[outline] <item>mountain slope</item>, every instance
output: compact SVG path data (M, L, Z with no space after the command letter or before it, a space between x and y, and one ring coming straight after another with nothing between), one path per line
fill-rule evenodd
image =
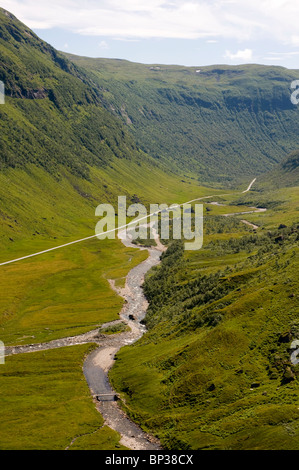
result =
M259 65L191 67L137 64L122 60L94 59L67 55L72 61L86 69L94 81L101 86L103 100L107 108L113 111L128 127L135 137L140 147L158 159L165 159L173 165L182 169L186 174L195 173L202 181L209 180L228 181L244 176L248 177L269 170L289 152L296 149L299 143L299 128L297 116L298 108L291 103L291 81L298 78L298 72L285 69L281 67L268 67Z
M5 105L0 105L0 164L2 184L0 189L1 211L0 216L3 222L1 226L2 247L16 248L16 243L35 234L37 241L40 237L35 231L45 235L68 236L71 228L74 237L92 229L95 207L102 202L117 202L117 195L126 195L129 200L135 195L147 202L159 202L168 196L172 199L196 190L198 186L180 182L179 177L170 174L168 170L138 148L132 136L118 119L103 107L99 87L93 83L83 70L73 64L48 44L41 40L27 27L5 10L0 9L0 78L5 84L6 98ZM74 230L74 220L79 221L79 226ZM52 228L56 221L56 231Z
M269 185L276 188L279 187L294 187L299 186L299 149L290 154L276 167L268 174L264 175L260 178L259 184L266 184L269 188Z
M190 180L184 183L139 149L120 121L103 107L98 89L80 68L72 64L9 13L0 9L0 79L4 80L6 88L6 103L0 106L0 238L1 246L0 261L5 262L95 234L96 223L95 210L99 204L108 202L117 207L117 196L127 196L128 204L139 199L144 203L181 202L206 191ZM117 316L121 302L111 290L105 276L119 264L124 275L139 257L128 252L119 241L100 242L96 240L0 269L0 322L6 342L17 341L24 337L27 342L45 339L49 333L54 338L66 336L70 327L85 331L93 325ZM78 296L74 301L74 290Z
M6 105L0 107L1 133L0 164L2 168L22 166L30 162L43 167L48 171L57 171L57 165L61 164L74 173L87 177L88 173L87 165L105 166L113 157L131 159L141 157L133 140L124 130L121 124L106 111L101 104L98 91L87 78L84 73L49 45L40 39L24 25L4 10L0 10L0 79L5 83Z
M244 223L239 220L211 215L206 215L203 249L197 253L185 253L179 242L175 242L163 256L161 265L150 272L145 281L145 292L150 304L145 321L149 331L135 345L124 348L117 354L117 360L110 374L113 385L123 400L123 407L143 428L159 437L167 450L298 450L299 421L298 368L290 359L292 342L299 339L298 304L298 211L295 225L288 224L288 203L283 206L268 210L268 217L279 221L274 229L246 232ZM256 214L255 224L263 224L263 214ZM225 198L221 198L221 204L226 203ZM298 208L298 187L296 202Z

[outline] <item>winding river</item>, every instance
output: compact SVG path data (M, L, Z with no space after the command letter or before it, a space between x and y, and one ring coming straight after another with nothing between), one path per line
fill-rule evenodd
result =
M90 354L84 362L83 371L95 403L96 407L103 417L106 425L118 432L121 436L120 443L131 450L161 450L160 442L144 432L126 416L114 399L117 395L109 383L108 374L114 363L114 357L121 347L134 343L145 333L146 329L141 322L145 317L148 305L142 289L145 274L154 266L159 265L161 253L167 249L161 243L156 230L151 227L156 243L156 247L146 248L134 245L130 239L125 237L124 232L120 232L119 237L125 246L148 251L149 255L147 259L132 269L127 275L125 288L121 289L116 288L113 281L109 281L112 288L126 300L120 314L120 320L103 324L101 328L109 327L123 321L129 326L129 331L113 335L104 335L100 333L98 328L77 336L68 337L43 343L8 347L4 350L6 356L40 351L95 342L99 347Z
M161 251L165 249L159 241L156 230L152 229L157 246L149 248L137 247L142 250L148 249L149 257L143 262L132 269L127 276L125 288L121 289L116 289L113 282L110 283L117 293L123 297L126 301L119 316L130 328L129 332L116 335L90 354L85 361L83 371L92 394L95 399L97 408L103 417L106 425L118 432L121 436L120 444L134 450L156 450L161 449L159 442L154 438L145 433L123 413L118 404L114 399L116 395L109 382L108 375L110 369L113 365L115 355L121 347L135 342L147 331L141 322L145 317L148 305L142 289L145 274L154 266L160 263L160 259ZM136 249L136 245L132 244L129 238L124 238L124 232L119 235L125 245Z
M129 419L121 409L116 399L117 395L112 388L108 378L108 374L115 361L115 355L122 347L133 343L142 337L146 330L142 322L146 315L148 304L143 292L142 286L145 275L152 267L159 264L161 253L167 249L161 243L155 227L150 226L156 243L155 247L146 248L133 244L128 233L124 231L119 233L119 237L125 246L148 251L148 258L130 271L126 278L125 288L116 288L113 280L109 281L112 288L126 300L120 314L120 320L102 325L102 328L116 324L122 321L129 325L129 331L111 336L100 334L98 328L84 334L43 343L10 347L6 348L5 355L19 354L88 343L95 343L99 346L87 356L83 366L83 372L91 392L96 407L103 417L106 425L120 434L121 438L120 443L131 450L160 450L161 446L158 440L142 431L138 426ZM251 208L251 211L231 214L223 214L225 217L249 213L266 211L266 209ZM254 229L258 227L245 220L241 222L248 224ZM221 205L216 202L210 204Z

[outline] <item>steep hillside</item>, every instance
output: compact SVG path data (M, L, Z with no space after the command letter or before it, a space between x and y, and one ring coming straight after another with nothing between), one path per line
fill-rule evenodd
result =
M137 160L141 156L132 138L125 132L121 123L114 118L102 106L97 88L92 86L83 71L71 63L48 44L41 40L31 31L10 14L0 9L0 79L5 83L6 105L0 107L1 133L0 162L1 168L10 167L20 167L30 163L40 166L53 173L57 171L58 165L62 165L73 173L88 178L88 164L99 167L107 166L113 157Z
M259 179L258 187L265 186L269 187L270 186L274 188L281 187L294 187L299 186L299 150L296 150L287 156L278 166L274 168L271 172L264 175Z
M184 253L181 242L174 242L163 256L161 266L153 269L146 279L145 292L150 304L146 319L148 333L135 345L124 348L118 353L116 363L110 374L113 384L124 399L124 409L147 430L158 435L166 449L251 450L298 450L299 421L298 366L291 362L291 343L299 338L298 299L298 211L295 225L288 221L289 200L273 209L268 209L268 219L262 214L256 214L254 223L269 226L274 222L276 227L272 230L252 229L240 221L243 215L233 219L213 215L213 211L206 212L204 246L200 252ZM295 202L298 208L298 187ZM222 198L221 204L229 202Z
M136 64L121 60L97 59L82 58L70 55L70 59L90 72L92 79L100 85L103 99L107 108L113 111L130 129L142 149L159 159L165 159L172 164L184 170L186 174L194 173L202 180L230 181L243 176L256 175L270 169L288 153L296 149L299 143L298 110L291 102L291 82L298 77L298 71L293 71L278 67L268 67L259 65L190 67Z

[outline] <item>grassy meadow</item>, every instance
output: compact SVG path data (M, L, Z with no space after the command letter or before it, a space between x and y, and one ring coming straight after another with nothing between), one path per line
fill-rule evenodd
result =
M125 448L119 444L120 435L106 427L91 398L90 392L82 371L83 359L93 348L92 344L7 357L5 366L0 367L0 379L1 413L0 434L1 450L76 450L81 449L90 450L119 450Z
M281 201L271 208L272 194L225 192L186 183L179 186L170 176L160 180L160 198L167 202L182 202L198 197L220 193L207 201L217 201L226 207L204 203L204 248L197 252L187 252L176 260L176 269L163 274L163 283L159 277L154 290L172 293L164 306L165 299L152 298L157 308L149 312L147 320L149 331L136 345L122 350L111 374L113 384L123 397L126 411L147 430L157 435L166 448L238 449L257 448L296 448L298 395L295 380L281 386L285 374L289 373L287 347L279 342L279 335L288 330L296 314L291 294L296 291L297 247L288 242L288 250L278 245L275 260L262 255L265 234L283 222L289 227L296 218L297 207L296 188L288 188L275 193L274 201ZM126 248L117 240L100 241L95 239L0 268L1 339L8 345L41 342L85 332L117 317L123 302L111 289L107 279L114 279L119 286L131 268L146 258L146 252ZM3 405L4 423L12 422L15 431L2 441L2 449L34 448L38 423L40 439L37 448L64 448L78 435L70 449L119 449L119 436L102 424L100 415L96 412L82 373L82 363L88 348L82 346L10 357L1 371L0 387L4 397L8 386L10 391ZM95 192L95 182L81 181L77 187L74 175L61 186L44 172L33 178L31 172L19 173L18 184L12 181L5 195L2 189L3 212L14 202L14 214L1 227L2 251L1 262L10 259L91 235L96 221L94 214L97 199L103 203L105 189L97 171L93 169L95 181L100 181ZM134 186L140 166L130 181L125 165L110 196L113 202L128 180L128 201L136 192ZM72 413L78 401L69 399L67 393L79 384L85 389L87 399L81 414ZM227 217L222 214L250 210L252 205L269 207L266 213ZM203 301L202 294L192 290L201 276L208 277L206 286L211 298ZM155 187L148 184L144 189L143 203L156 202ZM47 196L38 198L31 195L40 191L40 184L47 185ZM243 217L260 226L256 233L242 222ZM53 438L52 427L43 425L44 415L52 424L56 423L57 437ZM70 377L64 364L69 363L71 356L74 375ZM59 215L67 210L69 217L66 223ZM57 419L58 409L65 412L63 421ZM114 168L105 177L115 179ZM245 237L261 239L256 245ZM68 389L55 394L65 382ZM253 383L260 383L259 387L250 390ZM17 395L18 383L24 393ZM140 177L146 179L149 175L141 172ZM45 412L40 403L48 403ZM30 192L24 190L30 181ZM82 199L82 191L90 196ZM28 436L21 441L25 429ZM60 403L62 393L67 398Z

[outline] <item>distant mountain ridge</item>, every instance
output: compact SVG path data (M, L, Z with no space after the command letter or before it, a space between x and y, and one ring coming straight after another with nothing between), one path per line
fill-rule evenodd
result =
M0 108L3 139L0 144L0 168L13 167L33 163L53 172L60 163L72 172L87 178L89 165L104 166L114 157L137 161L149 154L170 169L203 182L233 183L271 170L287 155L299 147L299 125L297 117L298 108L291 103L291 81L299 77L299 72L277 67L250 65L231 67L222 65L197 68L193 67L136 64L121 60L92 59L61 53L45 42L7 11L0 9L0 80L4 81L8 106ZM36 107L36 101L42 101L44 105Z
M131 131L140 147L158 159L165 159L172 165L177 166L188 173L196 174L201 180L218 181L229 181L244 176L248 177L270 170L289 153L299 147L299 133L298 110L291 102L291 82L299 77L299 71L289 70L282 67L257 65L189 67L162 65L146 65L111 59L93 59L65 54L74 62L89 71L91 79L100 86L104 105L123 121Z

